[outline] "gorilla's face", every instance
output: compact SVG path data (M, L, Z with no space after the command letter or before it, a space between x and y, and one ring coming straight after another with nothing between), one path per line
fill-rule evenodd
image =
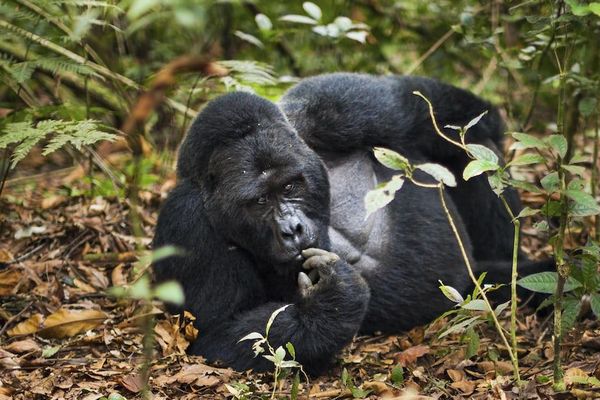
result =
M329 187L325 170L318 156L305 144L285 121L276 121L265 126L259 126L250 134L216 150L211 157L205 181L205 203L212 224L225 234L227 240L251 253L258 260L277 267L283 273L302 264L301 250L312 247L326 248L330 245L326 230L329 222Z

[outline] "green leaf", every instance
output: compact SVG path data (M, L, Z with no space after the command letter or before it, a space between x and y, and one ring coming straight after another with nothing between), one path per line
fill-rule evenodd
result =
M580 190L567 190L563 193L571 199L574 203L569 204L569 212L574 216L590 216L600 214L600 207L595 199L590 195Z
M581 309L581 302L577 299L568 298L564 300L562 314L562 333L564 333L571 329L574 325L579 314Z
M175 281L167 281L156 286L154 290L154 296L162 301L172 303L178 305L182 305L185 299L183 289L179 283Z
M542 140L532 135L524 133L515 132L511 134L513 138L517 140L511 147L511 149L526 149L531 148L544 149L548 147L546 143Z
M276 317L282 312L290 306L293 304L288 304L275 310L271 315L266 325L265 336L268 336L271 327Z
M350 388L353 398L362 399L367 397L371 391L372 390L366 390L355 387L351 387L353 388Z
M250 34L238 30L234 32L234 35L243 40L260 48L264 48L264 45L261 40Z
M318 21L322 18L322 12L320 7L314 3L310 2L304 2L302 6L306 13L315 20Z
M456 181L454 175L446 168L438 164L429 163L425 163L414 166L415 168L423 171L432 176L435 180L444 184L451 187L456 187Z
M57 346L45 347L42 352L42 357L45 358L50 358L56 354L62 347L61 345L55 345Z
M529 275L518 280L517 283L518 285L534 292L552 294L555 292L558 276L557 272L552 272L548 271ZM565 293L582 286L580 282L570 277L566 281L564 288Z
M488 306L487 305L484 300L480 299L475 299L461 305L461 308L474 311L483 311L487 312L490 311Z
M296 355L295 349L292 343L288 342L286 344L286 348L288 352L292 358L293 359L295 359Z
M589 10L593 13L598 16L600 16L600 2L593 2L588 5Z
M369 191L365 196L364 200L366 212L365 218L367 218L374 212L387 205L394 199L395 193L397 191L402 187L404 180L401 175L396 175L389 181L385 183L380 187Z
M549 193L556 192L559 188L559 177L558 172L554 171L542 178L540 182L543 188Z
M404 382L404 371L402 366L400 365L396 365L398 366L393 367L391 371L391 377L390 377L393 384L398 385L402 385Z
M509 162L507 166L518 166L534 164L542 163L546 160L541 155L532 153L528 153L517 157L510 162Z
M264 338L265 337L261 334L257 332L253 332L246 335L240 339L239 338L238 343L243 341L250 340L263 340Z
M476 331L472 327L465 332L465 338L467 342L467 347L465 357L465 359L469 359L476 355L477 355L479 348L480 344L480 340L479 336Z
M531 216L540 213L540 210L538 209L531 209L530 207L526 207L521 210L521 211L517 216L516 218L519 218Z
M160 0L135 0L131 5L127 13L127 14L130 19L135 19L139 17L157 5L160 4Z
M446 297L451 301L455 303L459 304L464 302L464 299L458 290L450 286L445 285L440 281L439 280L440 284L439 289L441 290L445 297Z
M286 354L285 349L281 346L279 346L275 351L275 356L274 356L278 364L282 362L284 359Z
M153 263L160 261L173 256L181 256L185 254L184 250L178 247L170 245L162 246L152 251L150 261Z
M150 283L148 275L144 274L129 288L128 295L130 298L137 299L151 299L151 294Z
M300 375L300 371L298 370L294 376L290 393L290 400L297 400L298 398L299 393Z
M303 15L297 15L292 14L288 15L285 15L279 18L280 21L296 23L303 24L311 25L315 25L319 22L314 19Z
M265 14L259 13L255 15L255 21L260 30L263 31L268 32L266 31L271 31L273 26L271 21Z
M540 188L533 184L529 182L511 179L509 179L509 184L514 187L517 188L530 192L535 193L541 193L543 192Z
M112 393L108 396L107 400L127 400L127 398L118 393Z
M597 98L593 97L586 97L582 99L581 99L578 105L578 108L580 112L584 117L588 117L590 116L596 111L597 107Z
M439 335L439 339L440 339L452 333L460 332L461 331L468 328L472 327L474 323L477 324L480 317L479 316L475 316L462 321L462 322L456 324L451 326L445 331L441 334Z
M410 163L408 159L398 153L388 149L380 147L374 147L374 154L376 158L380 163L388 168L396 170L406 171L410 171Z
M473 157L478 160L488 161L492 163L498 164L499 159L495 152L489 148L485 146L477 144L467 144L466 147Z
M363 44L366 43L366 39L368 35L368 32L364 31L351 31L344 34L346 38L359 42Z
M576 165L568 164L564 165L562 165L562 168L570 172L571 174L581 176L579 177L584 177L584 176L586 169L585 167Z
M472 160L467 166L463 172L463 179L468 180L473 177L477 176L487 171L497 170L500 167L495 163L483 160Z
M551 146L551 148L562 158L566 157L565 156L568 148L567 139L562 135L551 135L544 140Z
M591 308L594 314L597 318L600 318L600 293L592 293L590 298L590 302Z
M470 121L468 123L464 128L463 131L465 133L472 127L476 125L481 119L484 116L489 112L487 110L485 111L474 118Z

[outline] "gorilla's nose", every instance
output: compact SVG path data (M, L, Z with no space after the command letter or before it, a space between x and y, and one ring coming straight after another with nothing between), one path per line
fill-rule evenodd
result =
M303 242L306 231L306 229L299 217L292 215L280 221L280 230L281 236L284 242L288 245L293 245L298 248Z

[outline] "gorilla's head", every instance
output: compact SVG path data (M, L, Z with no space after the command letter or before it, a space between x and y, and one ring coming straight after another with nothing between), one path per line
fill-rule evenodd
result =
M189 179L201 188L208 217L215 230L226 236L226 240L254 255L259 264L274 265L282 272L298 267L302 259L300 255L301 250L311 247L329 248L327 229L329 218L329 186L325 170L319 158L301 139L275 104L252 94L239 92L225 95L209 103L193 123L179 151L178 172L180 178Z

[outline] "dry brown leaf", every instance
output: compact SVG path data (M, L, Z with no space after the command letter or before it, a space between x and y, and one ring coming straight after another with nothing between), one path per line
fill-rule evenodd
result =
M16 353L25 353L30 352L37 351L41 350L40 346L32 339L27 339L19 341L13 342L3 347L5 350Z
M102 323L108 316L104 312L97 310L72 310L62 308L48 316L43 323L44 328L39 330L40 336L48 338L61 338L74 336L80 333L94 328Z
M0 249L0 263L7 263L12 261L13 260L13 256L8 250L4 249Z
M589 376L586 372L579 368L570 368L565 371L564 377L564 381L566 385L570 385L586 379L590 377Z
M113 286L123 286L127 284L127 272L125 271L124 264L119 264L112 270L111 275L111 279Z
M133 393L137 393L141 392L144 386L144 383L141 378L140 374L131 374L127 375L120 380L120 383L128 390Z
M52 195L52 196L44 198L41 203L41 205L42 209L46 210L47 209L53 208L61 204L67 200L68 199L64 196L60 195Z
M467 395L471 394L474 390L476 386L474 382L470 381L462 380L463 381L454 382L450 384L451 387L460 391Z
M6 332L9 337L32 334L38 331L43 320L43 315L38 313L33 315L26 320L18 324L14 327Z
M363 389L370 390L375 394L381 396L387 395L391 395L393 393L392 392L388 386L384 382L378 381L369 381L371 382L366 382L362 385Z
M165 376L161 376L155 379L154 383L159 386L169 385L178 382L184 384L195 384L199 386L213 386L221 382L227 382L233 373L232 369L225 369L213 367L203 364L197 363L195 364L183 366L181 370L174 375L169 377Z
M0 296L5 296L13 294L13 291L19 282L23 277L22 271L15 267L13 267L0 271Z
M466 376L464 370L448 369L446 372L453 382L457 382L465 380Z
M409 348L405 350L398 354L396 358L399 363L404 367L414 363L418 358L424 356L422 355L428 354L430 350L429 346L423 345L418 345Z

